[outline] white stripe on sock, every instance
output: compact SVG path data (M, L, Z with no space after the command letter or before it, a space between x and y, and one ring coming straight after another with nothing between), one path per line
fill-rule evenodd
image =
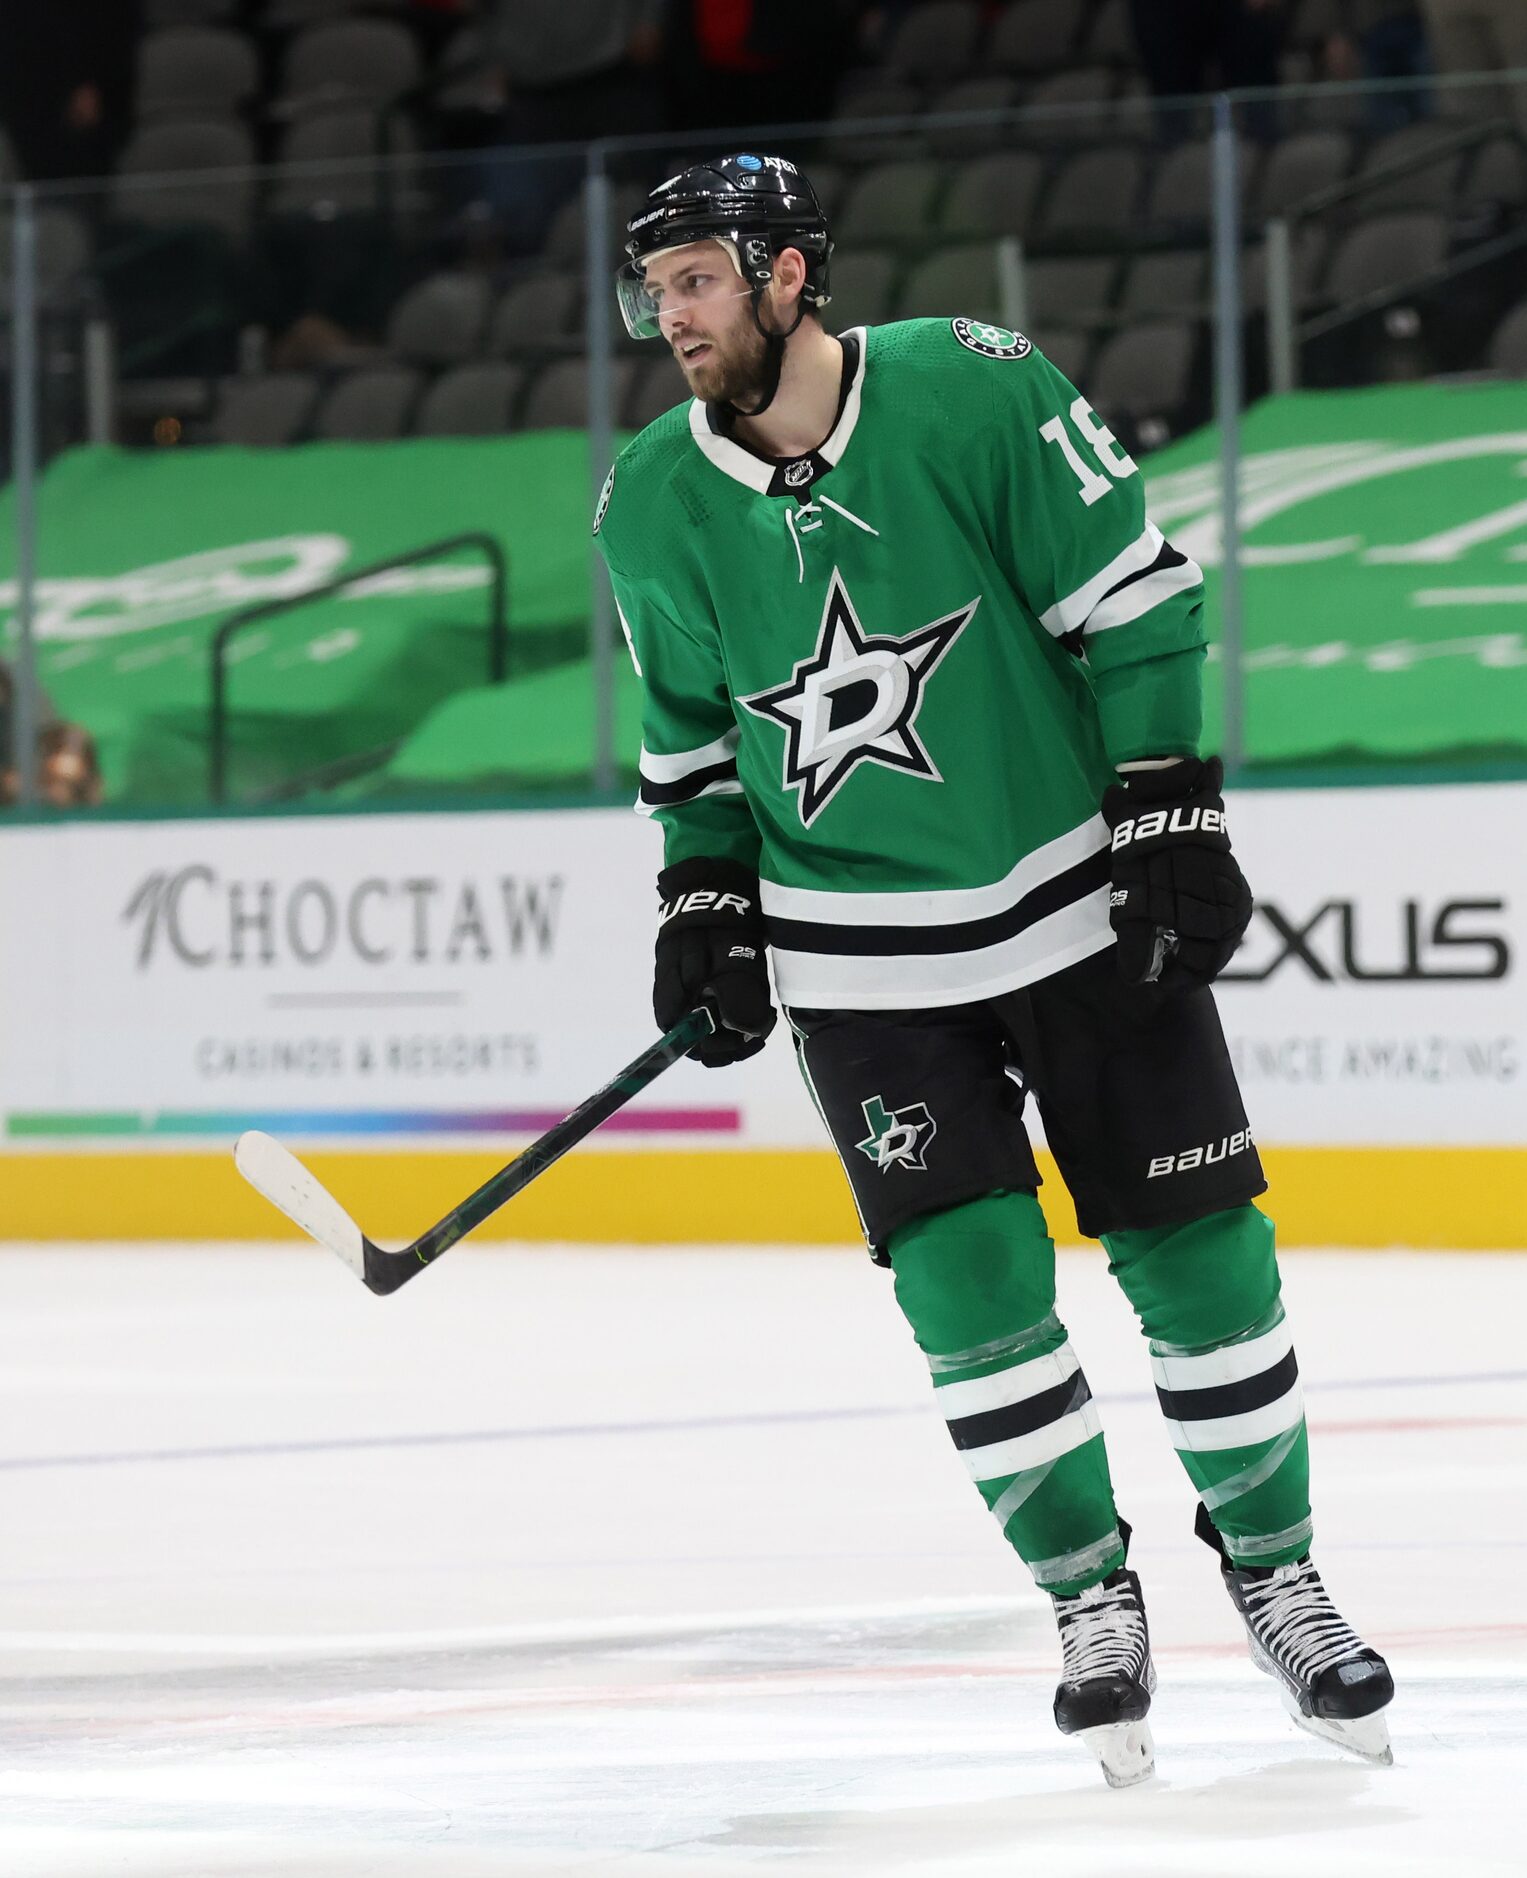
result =
M980 1448L962 1451L962 1458L973 1480L979 1482L1015 1475L1074 1450L1102 1431L1095 1402L1090 1399L1081 1407L1030 1433Z
M940 1414L947 1422L1006 1407L1031 1398L1061 1384L1078 1371L1080 1364L1068 1341L1051 1353L1019 1363L984 1377L935 1385L935 1401Z
M1152 1352L1151 1365L1156 1386L1171 1391L1192 1391L1246 1381L1270 1369L1286 1357L1292 1347L1292 1333L1288 1318L1284 1318L1261 1336L1194 1355L1162 1355Z

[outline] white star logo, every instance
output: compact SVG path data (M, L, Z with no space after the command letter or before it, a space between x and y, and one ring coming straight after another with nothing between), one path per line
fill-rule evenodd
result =
M815 652L794 666L790 682L737 700L747 710L781 724L787 732L783 768L784 787L797 792L801 823L808 827L861 762L873 762L939 782L943 778L914 728L927 681L977 610L980 596L962 608L900 639L865 634L837 569L833 570Z

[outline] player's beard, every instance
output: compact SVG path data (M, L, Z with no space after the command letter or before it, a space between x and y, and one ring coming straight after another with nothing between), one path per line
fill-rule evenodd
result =
M749 313L745 322L739 322L736 332L724 340L713 337L710 342L713 350L711 359L685 374L694 395L708 403L722 402L733 404L744 410L756 404L764 395L767 358L767 342Z

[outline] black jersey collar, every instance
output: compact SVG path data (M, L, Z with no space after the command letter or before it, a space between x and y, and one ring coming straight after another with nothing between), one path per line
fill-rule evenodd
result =
M838 335L845 352L845 362L849 369L849 382L838 418L828 437L816 450L790 462L764 458L743 446L716 425L721 421L713 407L697 399L691 402L689 417L693 440L712 463L730 477L761 494L789 495L802 491L839 462L858 422L867 352L865 328L860 327Z

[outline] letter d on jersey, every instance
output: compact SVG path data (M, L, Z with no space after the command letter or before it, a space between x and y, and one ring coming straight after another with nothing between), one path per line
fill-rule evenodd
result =
M978 608L980 596L959 609L900 638L865 633L836 567L831 577L815 651L795 664L789 682L735 700L746 710L783 726L786 732L782 777L784 789L797 791L801 824L808 827L860 764L872 763L940 783L942 775L914 728L928 682Z

